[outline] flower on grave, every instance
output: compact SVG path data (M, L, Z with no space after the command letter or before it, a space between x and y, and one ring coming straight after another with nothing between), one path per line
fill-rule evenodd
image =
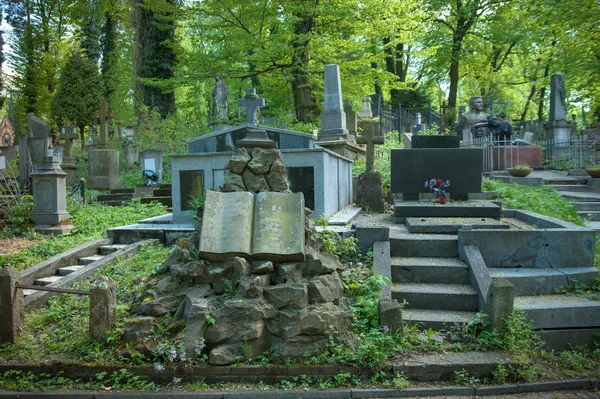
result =
M446 191L448 187L450 187L450 180L445 180L433 178L425 181L424 187L429 189L430 191L435 193L435 197L434 202L441 204L445 204L448 201L446 197Z
M163 371L165 370L165 366L159 363L155 363L154 368L155 370L161 372L159 371Z

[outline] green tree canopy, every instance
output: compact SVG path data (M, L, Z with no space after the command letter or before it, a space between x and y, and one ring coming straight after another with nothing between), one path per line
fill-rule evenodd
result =
M52 118L58 126L65 124L70 124L78 127L83 148L85 141L84 129L95 122L94 114L99 108L99 104L103 101L104 95L104 86L96 65L79 52L75 52L67 61L61 73L58 89L53 99L51 107Z

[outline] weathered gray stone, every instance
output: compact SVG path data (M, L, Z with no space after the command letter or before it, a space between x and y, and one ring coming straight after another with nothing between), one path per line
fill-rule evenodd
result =
M402 308L398 301L394 299L383 299L379 301L378 306L380 325L385 328L387 326L393 334L403 333L402 312Z
M179 279L183 281L196 282L204 284L210 283L211 279L208 268L204 261L192 261L184 264L180 263L177 263L170 266L170 272L171 276L175 279Z
M304 277L312 277L317 275L330 274L336 271L344 270L344 267L337 257L327 252L321 252L313 250L307 252L306 265L304 269Z
M258 175L254 174L251 170L247 168L242 174L245 186L248 191L252 191L256 193L262 191L268 191L269 187L264 175Z
M140 313L155 316L162 316L170 312L174 312L180 304L185 294L183 292L187 287L187 283L183 282L183 283L177 281L171 276L166 276L158 282L156 286L148 291L146 295L149 295L139 306Z
M332 302L343 296L343 284L337 272L331 273L333 274L312 277L309 282L308 287L308 291L311 304L320 303Z
M246 321L242 323L235 320L226 320L218 318L215 324L208 326L205 332L205 338L207 343L210 344L230 342L237 342L247 340L254 340L262 337L265 331L265 326L263 321Z
M270 172L266 176L267 181L271 191L282 192L290 192L289 184L287 178L287 171L285 166L282 160L278 159L277 158L271 167Z
M238 274L239 275L245 275L250 274L251 267L250 264L247 259L240 257L235 257L233 261L233 266L234 272Z
M163 266L169 271L170 267L176 264L183 264L188 261L187 254L186 250L178 246L174 246L169 253L166 260L164 261Z
M272 262L270 261L255 261L251 263L251 273L256 274L262 274L273 273L274 271L274 267Z
M16 284L20 283L20 274L18 271L5 267L0 272L0 342L13 342L19 336L24 318L23 301L23 295L22 290L16 288Z
M148 338L152 335L154 329L158 327L158 323L154 317L144 316L138 316L125 322L123 339L127 342L139 342L144 340Z
M358 202L364 207L373 212L381 213L385 211L384 193L383 186L383 180L381 174L378 172L365 172L359 176L358 191Z
M90 338L96 340L104 340L109 332L114 326L116 319L116 288L115 283L110 277L100 276L90 285L90 306L89 329Z
M505 327L507 318L509 317L513 310L514 306L514 285L506 279L501 278L499 279L493 279L489 288L486 304L486 311L490 316L492 328L498 328Z
M228 169L235 173L240 174L243 172L247 165L251 160L251 158L246 149L247 148L236 148L227 166L227 170Z
M303 262L297 262L293 263L275 264L276 274L272 276L272 283L275 284L291 283L300 281L303 277L303 270L305 263Z
M198 239L199 241L198 233L194 232L188 237L181 238L177 240L174 248L179 248L188 251L196 251L197 249Z
M245 191L247 190L240 188L242 187L237 186L227 183L223 184L219 189L219 191L224 192L238 192Z
M305 353L320 350L326 347L329 341L327 336L323 335L297 335L297 336L280 340L273 341L273 346L280 359L285 360L289 358L301 358Z
M266 287L264 292L265 298L277 308L287 307L304 308L308 306L308 289L306 283L292 283L290 284L286 284Z
M248 167L255 175L264 175L270 172L271 167L276 160L282 161L281 151L274 149L270 149L254 148L252 152L252 160L249 162Z
M247 190L244 184L244 180L242 176L242 174L235 173L231 171L227 168L224 173L224 184L234 186L243 190Z
M180 304L171 319L171 323L181 321L185 321L190 308L190 301L197 300L204 298L210 298L211 309L216 307L215 303L218 299L213 296L216 294L209 284L205 284L198 286L192 286L187 288L183 291L183 295Z
M209 357L209 364L216 366L220 366L232 364L236 362L238 358L242 356L242 349L241 345L233 344L229 344L227 345L221 345L216 347L210 352Z
M325 335L325 331L330 331L332 328L339 332L345 332L352 321L352 314L349 309L343 307L337 306L332 303L326 303L322 304L310 305L304 309L288 308L280 310L280 324L283 334L286 339L300 335Z
M211 310L213 306L213 302L204 298L193 298L187 297L185 303L185 321L186 319L185 335L183 339L183 344L188 358L192 359L195 353L195 345L198 340L204 338L205 332L208 326L208 321L207 316L211 315Z
M269 275L244 275L246 276L241 276L237 294L242 297L249 298L254 298L263 296L264 289L269 285L270 279Z
M212 282L223 280L228 277L233 273L233 262L224 262L220 263L211 264L208 268L208 272Z

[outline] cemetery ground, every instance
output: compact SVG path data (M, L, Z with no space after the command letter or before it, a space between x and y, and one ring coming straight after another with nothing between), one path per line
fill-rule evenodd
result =
M334 330L330 331L329 345L320 353L307 353L298 360L273 359L273 352L268 350L258 357L242 356L230 370L252 367L256 370L288 370L290 374L276 382L251 384L222 382L209 384L204 378L190 375L191 370L202 369L207 359L200 344L196 358L184 358L177 341L165 341L165 336L174 336L183 325L171 322L168 316L153 330L146 346L132 348L122 341L125 320L130 317L134 302L139 301L147 285L166 273L163 264L170 250L159 244L146 245L133 257L116 260L104 266L97 274L110 277L117 283L117 324L104 341L91 340L88 335L89 301L86 297L67 295L54 296L45 307L27 312L21 336L14 342L0 344L0 367L7 371L0 375L0 389L29 391L42 389L138 390L177 389L193 391L212 390L271 390L320 389L338 387L403 389L408 387L501 385L552 380L598 378L600 374L600 339L594 348L577 347L565 352L545 351L522 313L513 312L505 330L490 330L483 313L472 323L451 325L444 331L423 330L405 320L403 333L394 334L378 324L377 302L386 279L373 275L372 255L360 256L354 237L325 232L319 234L324 250L336 254L348 266L342 277L346 296L350 298L354 317L352 329L357 339L353 348L339 343ZM144 205L134 202L122 207L69 202L69 211L77 228L71 235L62 237L43 237L29 232L27 214L32 208L26 198L11 213L11 224L2 231L2 240L26 239L33 243L17 251L0 257L0 265L22 270L47 258L86 241L104 237L106 228L131 223L140 219L165 213L165 208L158 204ZM422 382L410 379L401 372L394 372L394 367L418 356L440 357L473 353L474 357L498 351L508 354L512 360L495 366L491 377L482 378L466 368L454 369L452 381ZM579 224L584 224L573 206L548 187L537 188L506 184L484 179L484 190L499 192L505 207L527 209ZM561 293L585 295L600 300L600 282L592 286L577 285ZM320 379L309 375L307 370L328 366L330 375ZM74 377L72 373L79 366L87 366L87 375ZM84 290L89 289L91 278L72 287ZM597 249L596 268L600 264Z

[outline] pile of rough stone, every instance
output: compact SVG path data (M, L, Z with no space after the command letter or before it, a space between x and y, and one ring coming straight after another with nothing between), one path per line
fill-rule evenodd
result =
M287 177L286 169L283 163L281 152L275 149L265 149L259 148L247 149L242 147L236 149L225 170L224 177L224 184L220 190L224 192L241 191L251 191L256 193L263 191L290 192Z
M328 333L334 333L343 340L352 342L348 329L352 321L352 313L343 294L343 286L339 273L345 268L336 257L309 247L306 261L281 263L268 261L251 261L237 256L233 261L215 262L194 259L198 239L196 234L188 239L180 239L163 264L168 273L161 276L149 286L137 310L139 314L126 324L125 339L142 351L150 352L152 345L147 339L167 315L172 315L170 323L184 322L186 327L169 338L183 343L188 356L194 356L194 345L201 339L205 340L210 365L230 365L241 358L256 357L272 346L276 359L300 358L304 353L323 348L328 342Z

